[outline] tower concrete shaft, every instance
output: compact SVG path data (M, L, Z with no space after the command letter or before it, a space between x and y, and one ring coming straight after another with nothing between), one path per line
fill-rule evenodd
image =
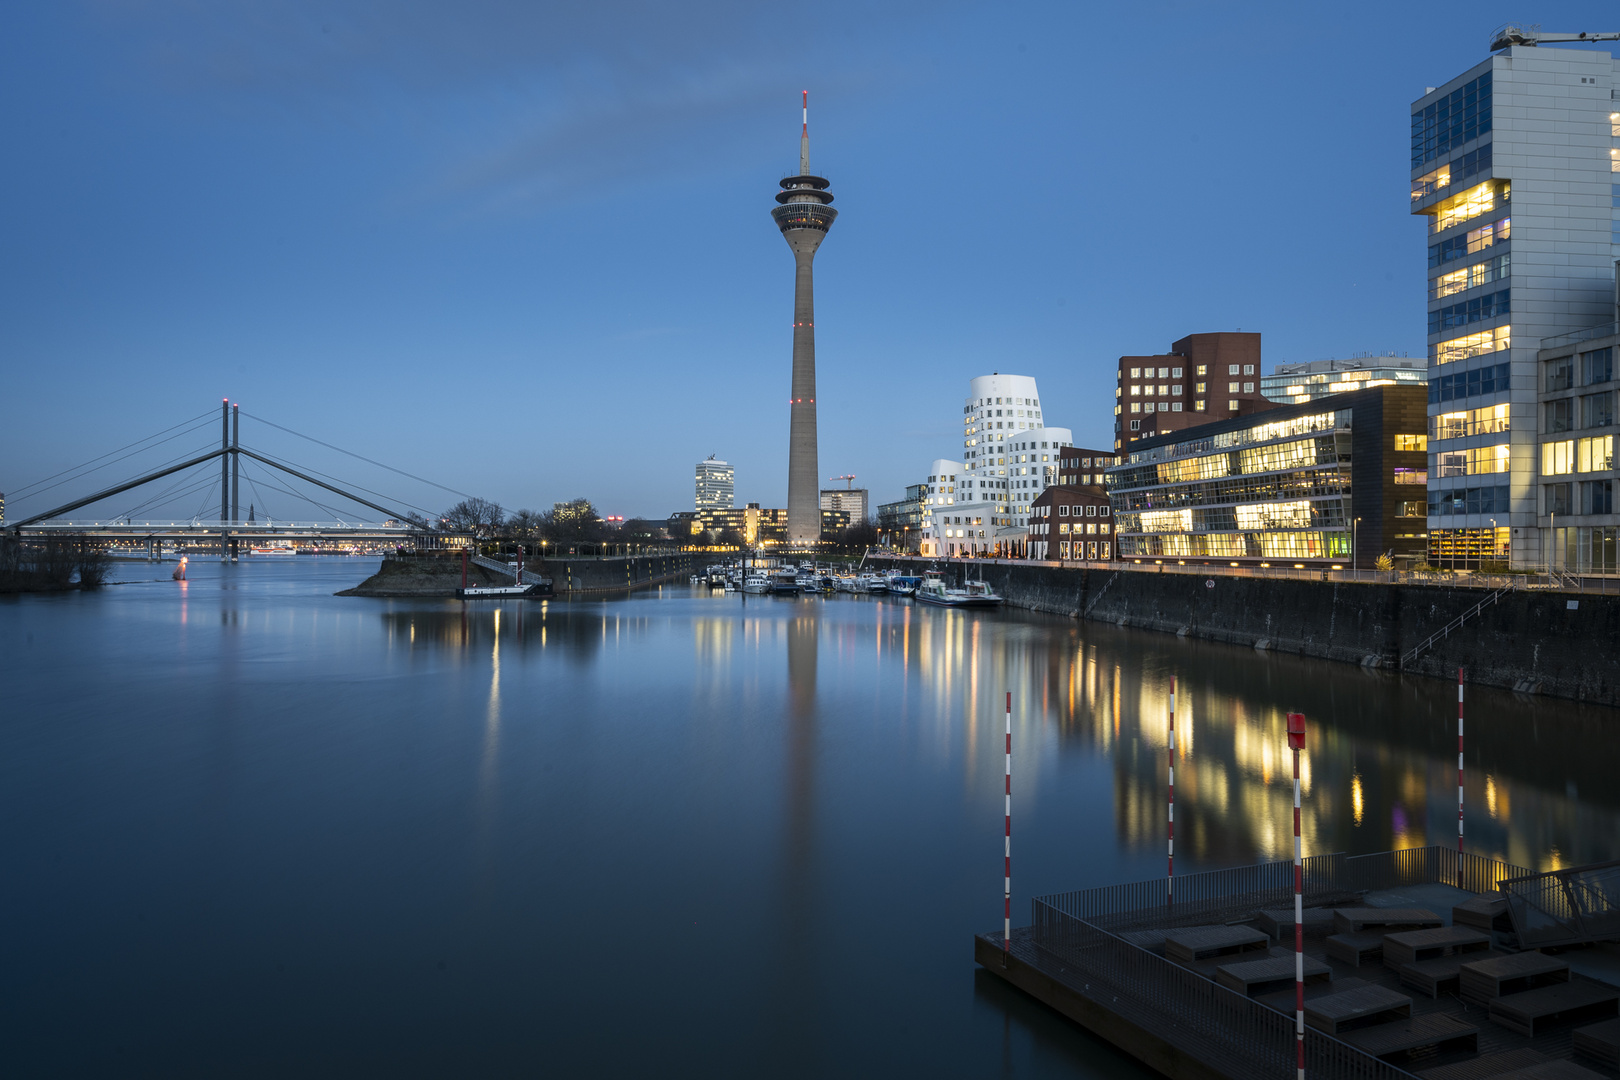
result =
M790 416L788 512L786 532L788 543L814 543L820 540L821 526L817 432L813 272L813 258L838 212L827 205L834 201L826 179L809 174L807 103L805 125L801 136L800 175L782 179L773 216L793 252L796 263Z

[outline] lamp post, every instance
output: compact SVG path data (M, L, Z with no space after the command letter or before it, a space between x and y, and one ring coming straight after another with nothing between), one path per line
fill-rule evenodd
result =
M1352 568L1359 571L1359 546L1358 537L1360 516L1353 518Z

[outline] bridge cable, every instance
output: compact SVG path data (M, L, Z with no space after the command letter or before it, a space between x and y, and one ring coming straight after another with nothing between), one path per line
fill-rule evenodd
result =
M115 521L119 518L131 519L136 513L144 513L190 494L198 488L204 481L198 479L194 476L186 476L182 474L181 478L167 488L148 499L140 501L125 512L113 516ZM171 495L186 484L185 490ZM208 482L215 482L210 476Z
M154 466L152 471L157 471L177 462L206 453L212 448L209 444L204 447L184 453ZM149 501L137 504L127 512L114 515L114 517L127 517L146 506L151 505ZM167 490L173 490L182 483L187 482L187 478L184 476Z
M203 520L202 515L203 508L209 506L213 498L213 490L219 486L220 481L216 479L209 484L207 492L203 501L200 505L198 510L193 516L192 521L198 521Z
M340 524L348 525L339 509L320 502L291 487L285 482L280 482L270 478L270 474L266 472L264 481L274 489L281 491L321 509L335 516Z
M285 427L258 416L243 411L243 415L280 430L376 466L439 489L468 499L476 497L469 494L426 479L393 467Z
M13 492L12 497L14 502L38 495L72 481L83 477L117 462L154 448L163 443L182 436L207 424L207 419L200 423L194 421L188 421L191 425L186 431L182 431L118 458L90 468L95 462L146 442L174 429L170 428L112 451L26 486ZM67 477L50 486L40 487L49 481L63 476ZM72 476L65 476L69 473L77 474ZM184 425L174 425L179 428Z
M274 461L305 470L318 476L323 476L339 484L345 484L358 490L392 502L396 502L422 512L431 520L437 516L437 512L417 505L389 494L370 489L339 477L325 473L318 469L282 458L274 458L266 452L255 447L246 446L242 448L260 453L263 457L270 458Z

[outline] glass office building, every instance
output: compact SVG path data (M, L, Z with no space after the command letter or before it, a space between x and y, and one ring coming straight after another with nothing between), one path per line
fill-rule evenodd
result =
M1124 560L1223 563L1243 565L1370 567L1385 552L1404 565L1420 561L1426 549L1426 391L1420 386L1382 386L1192 428L1133 444L1105 477L1115 522L1117 557Z

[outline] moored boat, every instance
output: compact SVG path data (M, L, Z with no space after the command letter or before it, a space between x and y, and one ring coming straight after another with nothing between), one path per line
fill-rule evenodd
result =
M998 607L1003 603L1003 598L998 595L983 581L969 581L964 588L948 587L939 571L927 571L914 596L918 601L947 607L970 608Z

